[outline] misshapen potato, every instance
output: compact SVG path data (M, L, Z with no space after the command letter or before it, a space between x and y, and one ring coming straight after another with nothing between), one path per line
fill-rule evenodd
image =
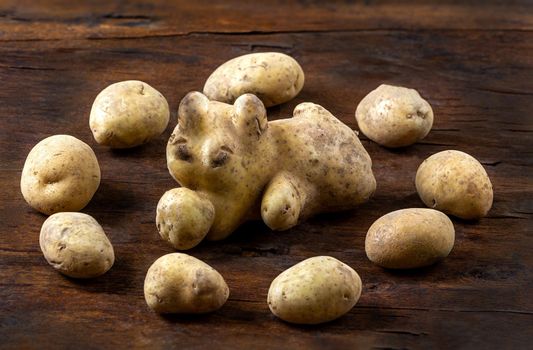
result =
M144 291L145 299L150 308L159 313L182 313L191 314L212 312L223 306L229 295L229 288L221 275L209 265L191 256L181 253L173 253L162 256L153 263L147 273L144 284Z
M362 284L360 277L351 267L334 258L327 256L319 256L304 260L278 275L271 284L268 294L268 304L271 311L278 317L288 322L302 324L316 324L331 321L347 313L357 302L361 294Z
M365 250L369 259L376 264L386 268L397 269L416 268L430 265L448 256L454 245L455 233L454 227L450 219L444 214L436 210L424 208L413 208L398 210L387 214L376 220L368 230L365 242Z
M156 224L160 235L171 244L174 248L182 250L190 249L198 244L206 235L213 223L215 212L213 205L207 198L201 196L201 194L186 188L181 187L167 191L161 198L157 205Z
M99 186L101 173L96 156L90 146L76 138L68 135L55 135L44 139L34 146L28 155L23 168L21 179L21 191L27 203L35 209L43 213L48 214L64 211L78 211L85 207L89 202Z
M178 124L167 143L167 165L170 173L180 185L196 192L199 197L208 199L213 204L215 217L205 238L212 240L224 239L245 221L261 217L272 230L285 230L318 213L351 209L369 199L377 186L371 169L372 161L354 131L340 121L324 108L312 103L301 103L294 110L293 117L269 122L263 104L256 96L249 94L240 96L233 105L212 101L199 92L191 92L181 101L178 113ZM173 235L180 236L180 229L184 229L184 235L189 236L188 224L190 220L183 215L178 215L174 220ZM178 196L184 209L193 205L183 201L198 198L193 196ZM196 212L202 212L205 207L202 201L195 201L202 207ZM183 220L184 224L176 222Z
M130 148L146 143L163 133L168 123L170 114L168 103L162 94L149 85L141 81L132 80L115 83L107 87L99 93L94 102L91 110L89 124L94 137L99 144L115 148Z
M362 133L375 142L387 147L401 147L410 145L424 138L429 132L433 123L433 112L431 107L427 101L422 98L416 90L407 88L382 84L376 89L369 93L359 104L356 111L356 120Z
M266 107L277 105L293 99L301 90L304 84L304 73L297 61L285 54L273 52L256 53L240 56L230 60L217 68L206 81L203 92L209 99L232 104L241 95L251 93L259 97Z
M466 153L454 150L447 150L435 154L424 160L417 170L415 182L419 196L427 206L464 219L478 219L487 215L493 203L493 188L487 173L481 164L474 158Z
M100 276L109 270L114 262L114 250L103 229L94 218L86 214L71 212L62 212L51 215L43 224L40 234L40 247L48 263L60 272L70 277L79 278L90 278Z

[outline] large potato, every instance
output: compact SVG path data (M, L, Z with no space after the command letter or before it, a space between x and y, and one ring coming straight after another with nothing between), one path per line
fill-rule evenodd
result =
M89 202L99 186L101 174L97 159L92 149L88 145L76 138L68 135L54 135L43 140L33 147L28 155L23 168L21 179L21 193L30 206L43 213L48 214L64 211L78 211L85 207Z
M382 84L363 98L356 110L356 119L362 133L375 142L387 147L401 147L410 145L424 138L429 132L433 123L433 112L431 107L427 101L422 98L416 90L402 87Z
M218 67L210 76L205 83L203 92L209 99L232 104L240 96L247 93L253 94L260 98L266 107L277 105L293 99L301 90L304 84L304 73L297 61L285 54L273 52L256 53L240 56L230 60Z
M129 148L144 144L163 133L168 123L170 114L168 103L161 93L149 85L141 81L132 80L115 83L107 87L99 93L94 102L91 110L89 123L94 137L99 144L115 148Z
M184 250L189 249L197 245L207 234L214 220L215 212L214 206L208 199L201 196L201 194L186 188L180 187L168 191L162 196L157 205L156 220L157 229L161 236L172 245L175 249Z
M450 219L444 214L436 210L424 208L413 208L398 210L387 214L376 220L368 230L365 242L365 250L368 257L371 261L385 268L398 269L415 268L430 265L448 256L453 247L455 235L454 227Z
M229 289L222 276L212 267L198 259L182 253L173 253L162 256L153 263L147 273L144 284L144 291L145 299L150 308L159 313L205 313L217 310L225 303L229 295Z
M60 272L70 277L79 278L90 278L100 276L109 270L114 262L114 250L103 229L94 218L86 214L71 212L62 212L51 215L44 223L41 229L39 241L41 249L48 263Z
M316 324L331 321L347 313L357 302L361 293L362 285L360 277L351 267L332 257L326 256L319 256L304 260L278 275L271 284L268 294L268 304L271 311L280 318L288 322L302 324Z
M493 199L493 190L491 182L483 166L474 158L466 153L454 150L447 150L435 154L426 159L419 167L416 174L416 188L421 199L427 206L464 219L477 219L486 216L492 205Z

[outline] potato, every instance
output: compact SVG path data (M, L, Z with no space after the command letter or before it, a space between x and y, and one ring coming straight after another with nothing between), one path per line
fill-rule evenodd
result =
M368 257L373 263L386 268L397 269L404 269L421 267L430 265L448 256L453 247L455 235L454 227L450 219L444 214L436 210L424 208L412 208L394 211L381 217L372 224L367 233L365 243L365 250Z
M64 275L75 278L90 278L100 276L109 270L114 262L114 250L103 229L94 218L86 214L73 212L62 212L51 215L42 226L39 240L41 249L47 262Z
M115 83L107 87L98 94L92 106L89 124L95 139L99 144L115 148L129 148L144 144L163 133L167 126L170 116L168 103L161 93L149 85L141 81L131 80Z
M316 324L331 321L347 313L357 302L361 293L362 285L360 277L351 267L332 257L326 256L317 256L305 260L295 265L278 275L271 284L268 293L268 304L271 311L278 317L288 322L302 324Z
M28 155L23 168L21 179L21 191L26 202L35 209L43 213L48 214L64 211L78 211L85 207L90 201L100 184L100 170L97 159L92 149L88 145L76 138L68 135L55 135L44 139L34 146Z
M162 256L153 263L147 273L144 284L144 291L145 299L150 308L159 313L181 313L192 314L212 312L223 306L229 295L229 289L223 278L215 269L198 259L182 253L173 253Z
M304 84L304 73L297 61L285 54L274 52L248 54L237 57L228 61L217 68L206 81L203 92L209 99L232 104L240 96L247 93L252 93L259 97L266 107L277 105L293 99L301 90Z
M463 152L454 150L447 150L435 154L426 159L418 168L415 181L417 190L420 197L427 206L464 219L477 219L486 216L492 205L493 199L493 190L491 182L483 166L473 157Z
M358 106L355 113L357 122L362 133L375 142L386 147L401 147L410 145L424 138L429 132L433 123L433 112L431 107L427 101L422 98L416 90L407 88L382 84L377 88L364 97Z
M168 241L175 249L184 250L189 249L197 245L205 237L214 221L215 210L213 204L199 193L186 188L181 187L167 191L162 197L157 205L156 224L161 237Z

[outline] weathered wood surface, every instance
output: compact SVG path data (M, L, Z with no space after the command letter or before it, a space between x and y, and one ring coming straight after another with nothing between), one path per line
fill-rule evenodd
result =
M169 3L158 1L99 1L81 5L61 0L37 4L20 0L0 2L0 183L0 348L188 348L484 348L529 348L533 339L533 174L533 5L527 2L448 2L444 5L422 4L418 1L400 2L253 2L223 2L213 5L201 1ZM373 160L378 189L371 201L351 212L319 216L287 232L271 232L260 222L246 224L226 241L202 244L189 252L220 270L232 290L228 303L215 314L193 317L159 316L148 310L143 297L143 279L152 261L173 250L159 238L154 224L156 203L165 190L176 186L166 169L164 148L176 119L177 104L187 91L200 89L210 72L227 59L250 52L272 50L292 54L306 71L306 86L295 100L269 111L270 119L290 116L295 105L306 100L319 103L356 130L354 110L363 95L383 82L415 87L432 105L436 116L433 130L423 142L402 150L387 150L361 137ZM93 146L102 168L102 185L85 212L94 216L104 227L114 245L117 259L110 273L91 281L77 281L63 277L46 264L38 245L39 229L46 217L29 208L19 192L20 173L27 153L41 138L58 133L72 134ZM458 239L449 259L432 267L408 272L386 271L369 263L364 252L364 237L370 224L381 215L396 209L423 206L413 186L416 169L424 158L444 149L458 149L472 154L484 164L496 190L494 205L488 217L474 223L453 219ZM360 300L351 312L337 321L314 327L292 326L276 319L268 310L266 295L271 280L283 270L306 257L328 254L340 259L359 271L365 286ZM115 152L95 144L88 126L88 114L95 95L110 83L127 79L142 79L164 93L172 109L171 122L165 134L147 146Z

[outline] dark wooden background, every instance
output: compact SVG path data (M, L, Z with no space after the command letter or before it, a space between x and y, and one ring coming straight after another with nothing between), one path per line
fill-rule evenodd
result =
M378 349L431 348L526 349L533 343L533 176L533 5L531 1L444 1L439 5L413 1L286 2L187 1L93 1L84 5L68 1L4 1L0 1L0 184L0 348L275 348L374 348ZM202 316L158 316L149 310L143 299L143 280L148 267L157 257L173 251L158 235L154 222L156 202L165 191L176 186L166 169L165 144L176 121L177 104L188 91L201 89L206 78L220 64L237 55L270 50L288 53L300 62L306 74L305 88L295 100L268 111L271 119L291 116L295 105L308 100L322 105L355 130L354 110L362 97L383 82L414 87L432 104L435 114L434 128L424 141L403 150L387 150L361 137L373 160L378 189L371 201L351 212L319 216L287 232L271 232L260 222L245 224L227 241L202 244L189 252L220 270L232 291L228 303L216 313ZM72 134L94 147L102 170L102 185L85 211L102 224L115 247L116 263L109 273L95 280L77 281L63 277L46 264L38 245L39 229L45 218L25 204L19 189L20 174L27 153L41 138L60 133ZM457 241L451 255L443 262L427 269L402 272L387 271L371 264L364 254L364 238L369 225L382 214L402 208L423 206L414 189L415 171L424 158L446 148L468 152L483 163L494 185L495 201L489 216L476 223L454 220ZM269 284L278 273L303 259L318 255L332 255L357 269L365 285L357 307L339 320L319 326L306 327L287 324L272 316L265 301ZM171 123L162 137L147 145L131 150L113 151L95 144L87 123L92 100L107 84L128 79L141 79L164 93L172 109Z

